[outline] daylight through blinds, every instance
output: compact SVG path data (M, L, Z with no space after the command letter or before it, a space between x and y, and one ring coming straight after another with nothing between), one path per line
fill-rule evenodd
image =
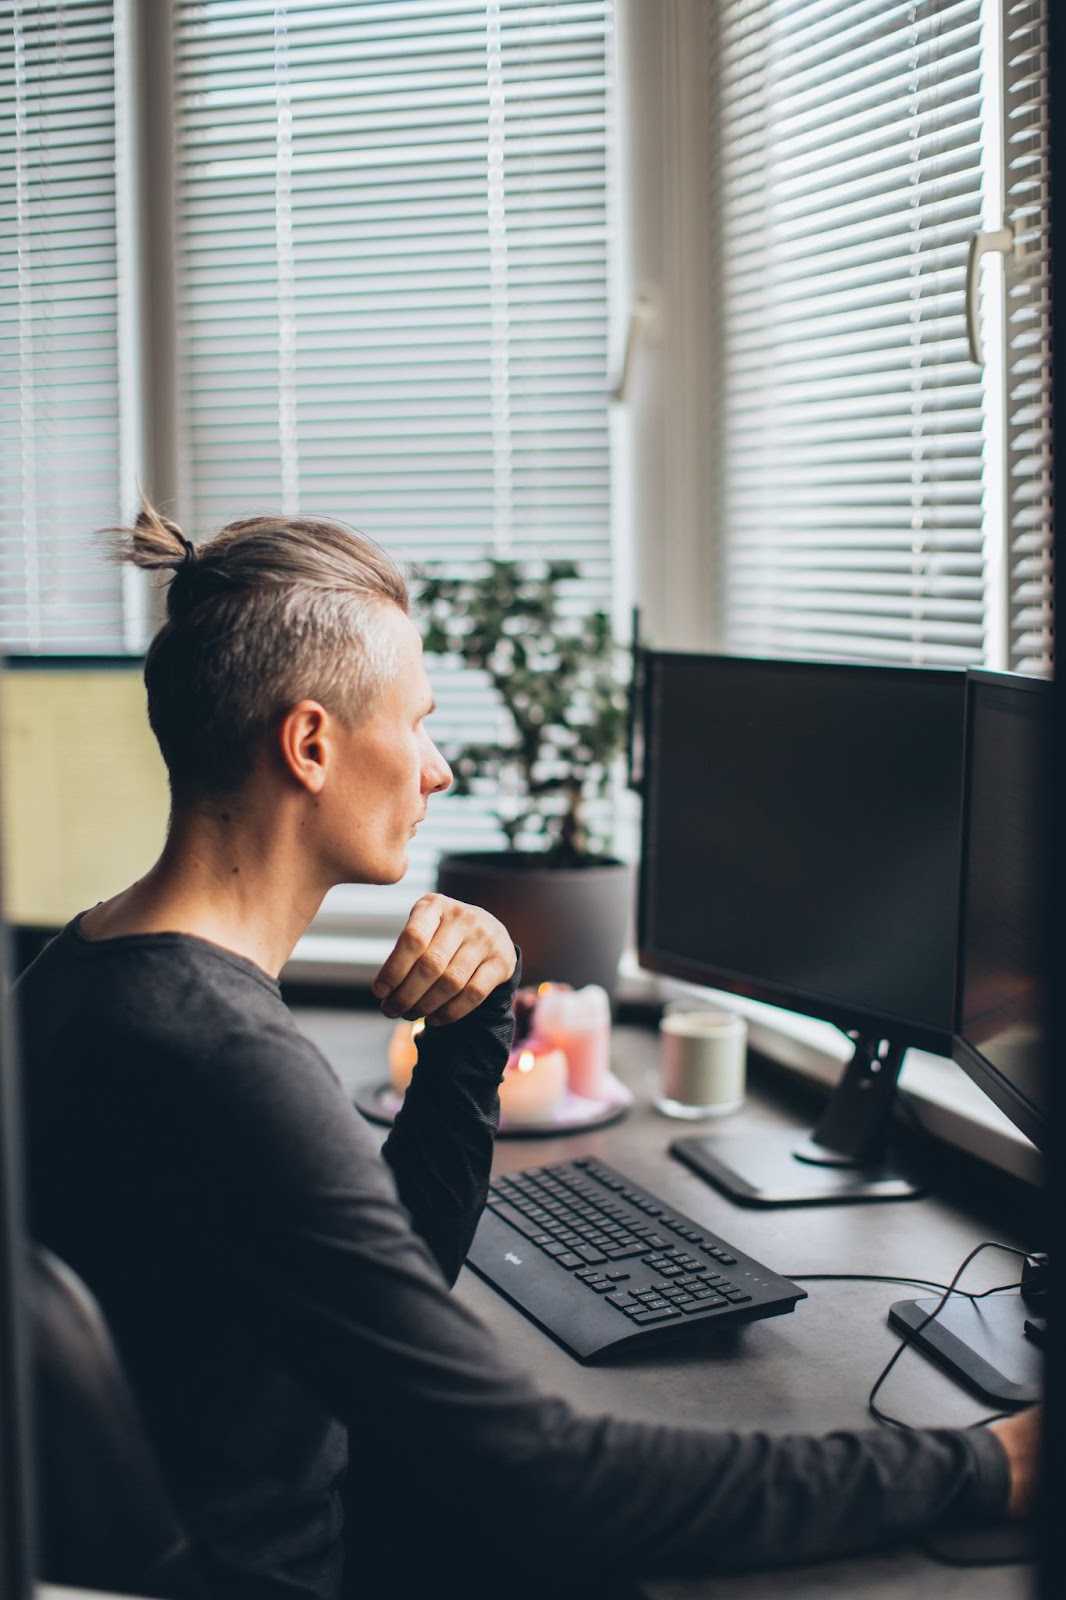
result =
M721 8L718 190L722 231L723 430L720 445L723 554L722 627L729 647L762 653L963 664L981 658L984 618L982 535L982 377L967 358L962 297L968 239L982 222L980 0L947 4L885 4L883 0L797 4L792 0L737 0Z
M123 649L122 578L103 561L93 530L114 523L120 511L120 445L115 156L115 86L113 6L84 0L39 4L6 0L0 7L0 459L0 645L19 652L109 652Z
M179 2L177 6L178 196L183 518L198 535L239 513L275 507L340 515L408 561L467 566L489 554L572 558L581 567L574 605L610 605L610 549L607 417L607 6L603 3L288 3ZM428 883L439 848L493 848L499 841L488 802L436 801L415 848L403 900ZM434 662L438 738L492 737L499 715L483 684Z

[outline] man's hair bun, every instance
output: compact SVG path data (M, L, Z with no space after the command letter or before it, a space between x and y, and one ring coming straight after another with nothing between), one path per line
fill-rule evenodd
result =
M145 569L171 569L178 571L191 564L196 558L195 546L185 536L175 522L161 514L147 500L143 500L132 528L115 530L120 536L125 535L124 548L120 547L119 557Z

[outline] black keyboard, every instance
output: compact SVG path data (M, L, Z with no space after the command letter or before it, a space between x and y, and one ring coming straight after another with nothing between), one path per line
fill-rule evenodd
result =
M580 1159L507 1174L494 1181L468 1259L469 1265L582 1362L653 1342L672 1340L695 1328L722 1327L791 1311L806 1292L656 1198L599 1159Z

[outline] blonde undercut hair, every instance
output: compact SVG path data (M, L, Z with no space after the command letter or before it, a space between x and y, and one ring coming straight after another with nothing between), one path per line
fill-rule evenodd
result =
M409 613L409 588L399 568L376 543L336 520L265 514L233 522L196 546L175 523L144 502L133 527L109 530L114 558L148 570L171 571L166 594L167 619L148 648L144 670L150 722L164 757L175 799L236 791L249 776L259 745L270 727L296 703L311 697L351 726L368 716L399 665L395 647L380 624L386 605Z

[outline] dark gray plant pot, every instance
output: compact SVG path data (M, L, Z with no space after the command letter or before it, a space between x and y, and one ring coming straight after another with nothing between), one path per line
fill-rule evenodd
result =
M577 989L593 982L603 987L614 1000L618 966L630 926L633 885L633 867L612 858L598 858L582 866L546 866L544 856L525 852L489 852L445 855L439 865L437 887L442 894L487 909L505 925L522 953L522 986L554 981L568 983Z

